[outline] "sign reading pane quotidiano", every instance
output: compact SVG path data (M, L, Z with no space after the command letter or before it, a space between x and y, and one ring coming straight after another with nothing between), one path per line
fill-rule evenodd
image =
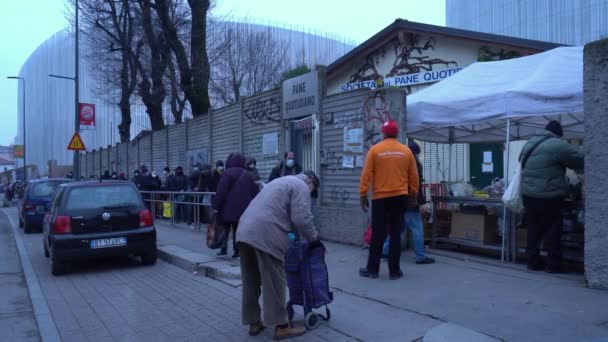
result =
M319 112L319 105L320 101L319 90L319 80L317 71L313 71L306 74L295 77L284 81L282 89L283 115L284 119L291 119L311 115Z

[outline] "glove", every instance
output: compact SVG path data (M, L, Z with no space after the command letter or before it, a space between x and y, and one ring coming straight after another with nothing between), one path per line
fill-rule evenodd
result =
M361 207L364 212L367 212L369 207L369 203L368 200L367 195L364 195L360 197L360 203Z

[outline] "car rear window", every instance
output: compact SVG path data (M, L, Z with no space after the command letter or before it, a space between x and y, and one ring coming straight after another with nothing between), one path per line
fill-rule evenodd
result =
M132 186L128 185L113 185L111 186L102 186L80 187L71 189L67 197L66 208L68 210L91 209L95 208L128 207L139 207L142 205L140 196Z
M30 191L29 196L33 198L50 198L61 184L66 183L60 181L54 182L50 181L48 182L41 182L33 183Z

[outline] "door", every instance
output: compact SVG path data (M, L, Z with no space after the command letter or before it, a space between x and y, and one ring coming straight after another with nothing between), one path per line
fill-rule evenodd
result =
M291 150L295 153L296 161L301 166L303 170L316 170L315 135L315 124L312 116L300 120L292 121L291 126Z
M477 143L479 144L470 144L470 167L471 183L476 189L481 189L492 184L492 181L496 178L503 178L503 144Z

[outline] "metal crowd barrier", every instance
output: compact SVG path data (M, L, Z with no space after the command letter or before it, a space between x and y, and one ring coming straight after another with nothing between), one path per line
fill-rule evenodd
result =
M215 192L194 192L182 191L178 192L172 191L140 191L144 200L150 207L153 218L157 219L157 204L161 203L161 216L164 216L164 203L169 203L171 206L171 226L175 226L176 222L176 213L180 213L178 219L183 219L187 222L191 221L196 230L201 230L201 215L205 209L209 210L209 215L211 219L211 210L212 202Z

